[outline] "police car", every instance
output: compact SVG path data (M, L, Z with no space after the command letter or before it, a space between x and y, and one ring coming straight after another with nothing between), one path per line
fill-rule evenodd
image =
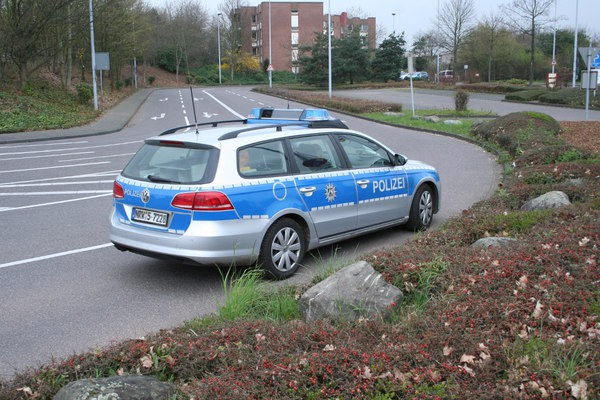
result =
M440 206L441 188L439 176L433 167L401 156L365 134L339 127L314 127L311 122L301 121L296 124L250 124L246 122L213 123L212 127L187 131L172 129L161 135L147 139L114 182L112 211L110 221L110 239L118 249L155 257L207 265L248 265L256 263L274 278L285 279L297 271L306 252L321 246L397 225L406 224L411 230L427 229Z

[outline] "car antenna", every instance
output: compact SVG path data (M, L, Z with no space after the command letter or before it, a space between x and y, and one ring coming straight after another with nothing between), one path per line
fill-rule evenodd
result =
M192 102L194 117L195 124L196 134L199 134L198 127L197 117L196 115L195 104L194 99L192 86L190 86L190 89Z

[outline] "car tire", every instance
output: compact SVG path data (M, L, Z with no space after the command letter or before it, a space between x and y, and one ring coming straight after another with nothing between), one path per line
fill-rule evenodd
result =
M434 199L431 187L425 184L419 187L413 198L410 211L409 220L407 224L408 229L415 231L420 231L425 230L430 226L433 219L434 203Z
M269 276L279 280L285 279L293 275L297 270L303 258L306 251L306 240L302 227L295 220L288 218L282 218L274 223L268 230L262 242L258 259L259 264Z

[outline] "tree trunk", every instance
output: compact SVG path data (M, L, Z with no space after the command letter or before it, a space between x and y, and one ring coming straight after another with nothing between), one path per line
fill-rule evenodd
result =
M530 76L529 79L529 86L533 86L534 74L535 50L535 19L532 18L531 35L531 50L530 48L531 54Z

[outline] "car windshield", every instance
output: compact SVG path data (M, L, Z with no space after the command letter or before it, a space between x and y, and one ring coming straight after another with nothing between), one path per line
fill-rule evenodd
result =
M211 148L191 148L182 146L150 144L146 143L136 154L122 172L123 176L133 179L164 183L186 184L195 183L206 183L211 181L215 169L210 167L215 163L219 151Z

